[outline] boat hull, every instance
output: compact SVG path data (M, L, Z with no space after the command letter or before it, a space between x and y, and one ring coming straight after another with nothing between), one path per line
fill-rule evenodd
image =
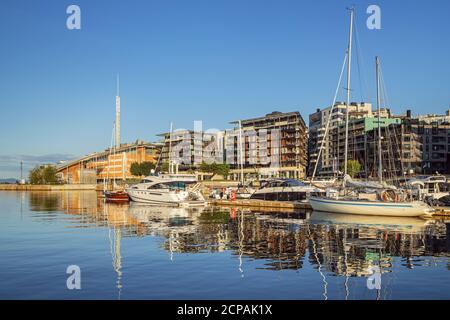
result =
M165 190L157 190L157 191L141 189L127 189L127 192L130 197L132 201L155 205L176 206L180 206L201 205L207 203L204 201L191 201L189 198L189 193L184 191L176 192Z
M130 199L127 193L123 191L106 191L104 194L105 197L107 202L115 202L119 203L128 202L130 201Z
M373 216L385 216L408 217L416 217L431 214L432 210L433 209L426 204L418 201L406 203L399 203L379 202L355 200L339 200L327 198L310 197L309 202L314 211L319 211L346 214L366 215Z

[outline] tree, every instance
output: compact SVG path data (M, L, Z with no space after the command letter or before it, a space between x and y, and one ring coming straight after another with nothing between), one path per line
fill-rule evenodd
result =
M31 184L55 184L58 182L57 177L57 171L54 165L41 165L41 166L37 166L30 171L29 174L29 180Z
M161 172L168 172L169 170L169 164L168 162L164 162L160 164L159 169L158 171Z
M229 174L230 168L229 164L218 164L214 162L215 163L209 164L208 164L204 162L200 165L200 170L203 172L207 172L223 176L223 177L227 177Z
M347 163L347 172L349 176L353 178L357 174L361 171L361 165L358 160L348 160ZM342 170L340 171L344 171L344 164L342 164L340 169Z
M139 176L143 175L141 173L141 168L139 164L140 163L134 162L133 162L130 167L130 173L134 176Z
M133 162L130 167L130 171L133 176L146 176L150 175L151 171L151 170L155 168L155 164L152 162L143 162L141 163Z
M45 185L46 184L56 184L57 182L57 178L56 173L57 175L57 170L55 166L50 165L43 167L43 173L42 173Z
M155 164L152 162L142 162L140 165L140 171L141 175L146 176L150 175L152 169L155 169Z
M229 174L230 168L229 164L218 164L216 168L215 173L216 174L223 176L225 179Z

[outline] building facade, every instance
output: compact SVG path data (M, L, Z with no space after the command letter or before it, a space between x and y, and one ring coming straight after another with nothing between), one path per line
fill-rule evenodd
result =
M245 178L283 177L302 178L306 176L307 154L307 132L306 125L299 112L273 112L262 117L248 119L232 122L236 126L229 130L211 132L198 130L177 130L170 133L163 133L158 136L163 137L161 156L161 162L171 163L178 170L198 169L202 162L211 163L228 163L231 169L230 174L231 179L240 180L243 172Z
M161 147L160 145L152 143L148 143L141 141L137 141L134 143L122 144L118 147L100 152L91 154L75 160L64 163L58 166L57 170L59 178L63 182L72 184L95 183L105 180L123 180L135 178L130 171L131 164L135 162L139 163L146 162L151 162L156 163L158 159Z
M333 137L333 133L336 134L339 132L340 140L342 139L342 132L337 128L345 124L347 106L345 102L338 102L332 107L328 107L324 109L317 109L316 112L309 116L308 164L308 175L311 176L318 161L316 175L328 176L332 176L336 174L339 168L339 158L335 153L342 154L344 149L336 150L335 144L337 140L333 143L332 138L337 139L337 136ZM374 117L371 104L364 102L359 103L351 102L349 108L349 119L360 119L368 117ZM328 134L325 134L328 120L329 120L328 130ZM319 151L321 147L322 149L319 158ZM344 131L344 139L345 137L345 129ZM388 109L383 112L388 112Z
M239 179L242 171L246 179L251 177L258 178L279 177L300 179L306 177L307 157L307 127L302 117L299 112L287 112L285 113L276 111L261 117L243 120L240 121L242 132L242 142L243 146L239 149L239 127L237 126L234 131L226 136L226 155L233 154L234 156L231 173L234 179ZM240 159L240 150L243 149L242 161ZM240 168L241 161L243 164L243 169ZM233 123L239 125L239 123L234 122ZM229 152L233 149L233 153Z

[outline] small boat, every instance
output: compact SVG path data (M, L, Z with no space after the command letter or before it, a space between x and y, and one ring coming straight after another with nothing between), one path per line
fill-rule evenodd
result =
M187 174L164 174L157 176L149 176L143 179L140 183L127 188L126 191L131 199L134 201L157 205L182 206L206 205L206 202L199 190L200 186L197 182L195 175Z
M119 190L115 190L113 191L105 191L104 194L105 197L107 202L113 202L118 203L129 202L130 200L129 196L128 195L125 191Z
M310 196L319 196L327 194L322 190L316 187L310 186L300 181L293 179L273 179L268 181L258 190L253 193L250 197L250 199L264 200L275 201L295 201L306 202Z

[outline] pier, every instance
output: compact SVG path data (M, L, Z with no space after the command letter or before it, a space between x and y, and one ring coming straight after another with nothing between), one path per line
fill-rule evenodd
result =
M260 209L293 209L310 210L312 209L309 203L298 202L284 201L273 201L250 199L223 200L222 199L218 200L210 200L209 204L217 206L247 207L255 208Z

